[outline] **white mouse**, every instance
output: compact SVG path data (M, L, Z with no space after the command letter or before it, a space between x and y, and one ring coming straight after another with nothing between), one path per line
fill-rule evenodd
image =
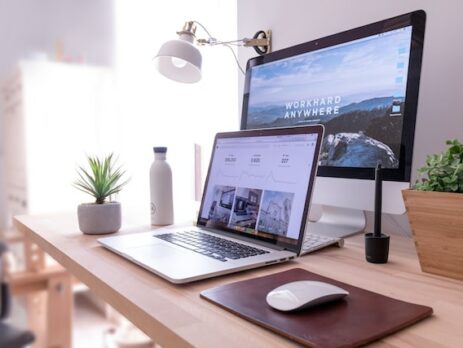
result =
M341 288L327 283L316 281L294 281L278 287L268 293L266 299L267 303L274 308L281 311L290 311L302 309L339 299L349 295L349 292Z

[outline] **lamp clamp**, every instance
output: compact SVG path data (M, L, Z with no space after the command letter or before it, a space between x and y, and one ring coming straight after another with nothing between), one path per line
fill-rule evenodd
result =
M272 52L272 45L271 47L272 39L272 34L271 30L269 30L265 31L261 30L256 33L252 39L245 38L242 40L245 47L253 47L258 54L262 55L268 53Z

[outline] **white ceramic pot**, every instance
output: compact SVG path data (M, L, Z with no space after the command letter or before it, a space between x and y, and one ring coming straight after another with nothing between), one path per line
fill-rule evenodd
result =
M119 230L121 226L121 206L119 202L110 202L105 204L88 203L80 204L78 207L78 221L80 230L85 234L106 234L115 232Z

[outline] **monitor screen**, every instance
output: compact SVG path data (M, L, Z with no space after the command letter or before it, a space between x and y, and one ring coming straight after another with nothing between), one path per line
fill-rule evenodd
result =
M216 228L255 237L264 240L296 245L303 231L304 215L306 205L317 163L318 153L317 139L322 137L320 132L310 134L296 134L218 138L215 142L198 222L199 225Z
M405 178L405 167L411 160L410 146L412 146L415 120L419 75L416 77L417 51L422 45L417 47L412 16L401 16L401 22L396 18L338 34L334 36L286 49L248 64L243 111L242 128L249 129L317 124L325 125L325 137L322 142L319 172L334 176L343 176L350 173L354 177L370 172L378 162L391 174Z

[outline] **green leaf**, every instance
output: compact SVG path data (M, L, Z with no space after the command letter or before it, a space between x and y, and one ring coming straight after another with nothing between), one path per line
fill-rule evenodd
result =
M418 178L414 187L419 190L430 191L455 192L463 193L463 145L456 139L451 140L447 140L448 149L442 153L427 156L424 166L418 169Z
M129 181L128 179L122 182L121 180L125 174L121 167L116 167L113 152L102 159L95 156L87 156L87 159L89 170L81 166L77 167L78 180L73 185L79 190L89 194L95 198L96 203L101 204L105 202L113 194L120 192L122 189Z

